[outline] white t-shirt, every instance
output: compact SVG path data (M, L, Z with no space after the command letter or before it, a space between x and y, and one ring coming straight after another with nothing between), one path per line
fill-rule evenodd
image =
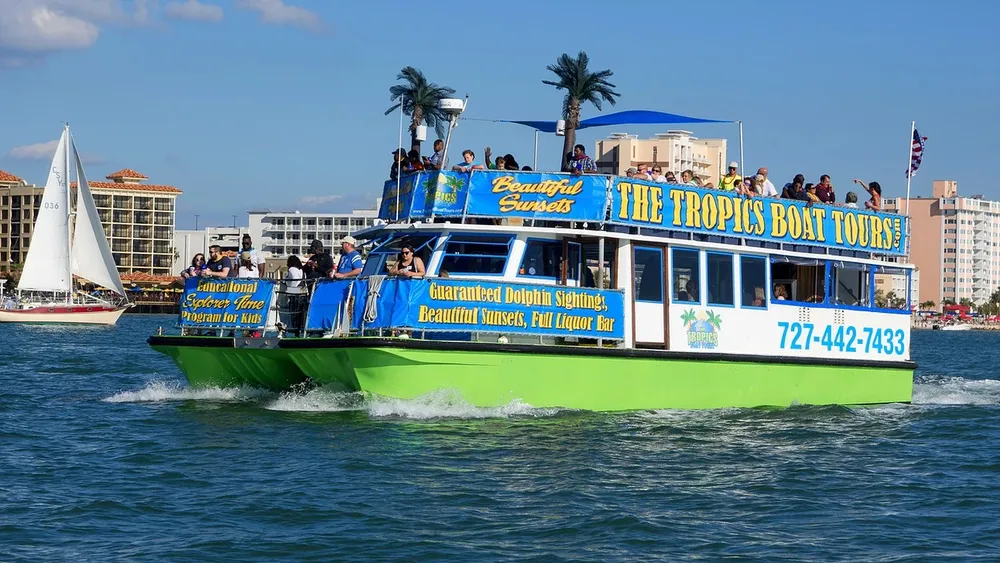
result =
M265 262L260 256L255 249L245 250L241 247L237 254L236 260L240 260L245 257L249 259L255 268L259 268L259 266Z
M285 278L287 293L299 293L301 290L302 281L304 278L304 272L299 268L293 266L288 269Z
M778 193L774 185L770 181L770 180L765 178L765 180L762 186L762 191L761 195L765 197L777 197Z
M256 266L254 266L251 268L247 268L241 265L238 274L237 278L259 278L259 272Z

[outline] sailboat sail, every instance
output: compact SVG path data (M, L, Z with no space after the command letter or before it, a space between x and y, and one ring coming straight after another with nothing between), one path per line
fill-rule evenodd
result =
M88 280L102 287L113 290L122 295L126 295L92 195L75 142L71 140L73 155L76 163L78 183L77 209L73 243L73 274Z
M69 218L69 191L68 148L69 136L68 127L63 132L57 146L31 236L28 253L17 288L22 291L56 292L67 293L71 291L72 279L70 267Z

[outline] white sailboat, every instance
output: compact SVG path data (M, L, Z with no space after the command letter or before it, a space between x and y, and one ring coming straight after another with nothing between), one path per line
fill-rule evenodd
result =
M0 304L0 322L95 324L113 325L131 304L126 301L125 292L112 255L88 184L80 157L67 124L59 140L36 219L32 239L16 293ZM116 294L114 299L104 299L74 290L74 274ZM76 166L78 188L75 212L71 210L70 184L71 156Z

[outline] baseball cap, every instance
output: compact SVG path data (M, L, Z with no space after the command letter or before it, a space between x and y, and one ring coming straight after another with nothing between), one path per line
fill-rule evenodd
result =
M630 167L627 169L627 173L633 173L633 174L638 172L638 169L635 167Z
M729 163L729 167L732 168L738 168L738 163L735 161L733 161Z
M323 247L323 243L319 239L315 239L311 242L310 247L310 249L322 249Z
M356 246L357 242L355 238L349 235L340 240L341 244L346 243Z

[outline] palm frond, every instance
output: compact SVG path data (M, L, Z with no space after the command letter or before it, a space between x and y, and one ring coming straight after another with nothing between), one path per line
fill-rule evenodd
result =
M574 58L565 53L558 57L556 63L545 67L556 76L558 80L542 80L543 84L552 86L559 90L566 90L566 95L563 100L563 117L567 118L571 99L575 99L582 103L588 102L594 105L598 110L602 110L602 103L607 102L614 106L620 93L614 91L615 85L607 81L613 74L612 70L606 69L595 72L589 71L589 56L583 50Z
M419 107L421 111L423 123L435 127L439 134L443 135L442 130L447 124L447 117L438 107L438 102L443 98L449 97L455 93L455 89L429 82L421 71L411 66L407 66L400 71L397 78L401 83L389 87L390 100L397 103L385 112L386 116L401 107L404 114L413 117L415 110ZM411 128L418 124L414 123Z

